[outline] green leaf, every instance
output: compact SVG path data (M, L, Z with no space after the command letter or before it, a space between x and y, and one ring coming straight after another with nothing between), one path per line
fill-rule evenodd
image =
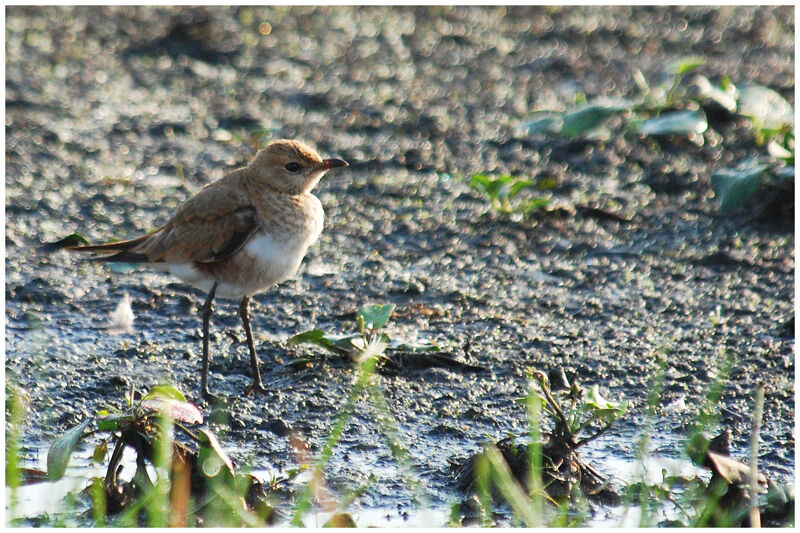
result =
M491 176L485 173L476 173L471 176L470 186L477 189L487 190L487 186L492 180Z
M563 116L563 123L560 134L570 137L576 137L597 127L609 116L618 113L627 109L627 106L615 105L589 105L571 112L567 113Z
M563 119L561 113L547 111L543 112L537 113L529 120L523 123L522 126L528 133L532 135L544 133L557 133L562 129L563 123Z
M535 183L533 180L525 179L519 179L513 183L507 196L512 199L517 196L520 192L526 188L534 187Z
M88 418L78 425L68 430L53 442L48 452L47 461L47 469L48 477L53 481L61 479L65 473L69 460L81 437L84 431L95 418Z
M143 400L148 400L156 398L171 398L183 402L187 402L185 396L175 387L168 385L156 385L146 394Z
M750 199L757 193L761 180L761 176L768 166L764 165L758 165L753 167L740 169L722 169L715 172L711 178L711 184L716 196L720 198L720 210L724 213L728 213L747 204Z
M536 210L544 208L548 206L550 202L550 198L540 197L523 202L515 208L514 207L514 212L519 213L526 214Z
M499 176L488 183L485 188L488 195L493 199L499 199L507 197L507 190L508 176Z
M724 109L731 113L735 113L737 109L736 94L737 92L735 86L728 84L727 89L713 84L705 76L699 76L695 79L695 83L698 88L701 97L715 103Z
M437 352L442 350L437 344L430 342L410 343L401 339L396 339L389 341L387 349L411 352Z
M471 187L476 190L483 191L489 196L495 209L503 209L509 197L509 186L520 180L508 175L495 176L481 173L473 175L471 181Z
M683 56L668 63L665 68L667 73L681 76L707 63L703 57L697 56Z
M123 420L128 420L133 417L130 415L106 415L104 416L98 416L97 421L98 429L102 431L113 431L119 428L119 422Z
M602 419L608 423L612 422L622 417L626 411L628 406L628 401L625 401L621 404L613 408L599 409L595 410L593 414L597 417Z
M362 317L367 328L374 329L380 329L387 323L392 313L395 308L395 304L378 305L380 304L371 304L363 307L357 314Z
M43 245L43 249L50 251L60 250L60 249L74 246L90 244L89 242L85 237L78 233L74 233L66 237L57 241L45 243Z
M794 122L794 111L791 105L781 95L769 88L760 85L752 84L740 88L738 104L740 113L752 120L757 129L779 130L785 126L791 126Z
M215 477L219 472L222 465L225 466L230 474L234 475L235 473L232 461L222 447L215 434L206 428L201 428L198 435L201 445L198 455L198 462L205 477Z
M598 384L596 384L587 392L585 404L590 408L595 410L610 409L615 409L619 408L620 403L609 401L600 394Z
M777 159L781 159L785 161L793 163L794 157L794 152L789 150L783 146L780 145L776 140L771 139L767 145L767 151L773 158Z
M292 346L306 343L315 344L326 348L329 347L323 340L325 334L322 330L316 329L306 331L289 338L286 342L287 345Z
M107 453L108 449L108 439L104 439L100 444L98 444L95 448L93 452L92 460L96 463L102 463Z
M357 333L341 335L326 334L321 330L317 329L307 331L294 336L287 340L287 344L291 346L301 344L313 344L335 353L344 352L351 352L359 348L352 344L354 340L361 338L361 335Z
M637 128L640 133L647 135L678 135L701 134L708 128L708 125L705 113L699 109L695 111L688 110L664 113L658 117L646 120L640 123Z
M351 352L355 349L362 349L363 347L358 341L364 342L363 336L358 333L353 333L349 334L343 334L339 335L333 334L327 334L323 336L323 341L332 349L337 349L341 351Z

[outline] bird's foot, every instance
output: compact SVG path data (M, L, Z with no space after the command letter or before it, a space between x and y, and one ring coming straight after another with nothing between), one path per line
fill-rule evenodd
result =
M264 394L268 392L268 391L263 385L260 381L256 382L253 382L250 386L245 392L245 396L249 396L252 392L260 393Z
M202 390L202 396L205 401L210 405L226 404L226 400L223 397L212 394L207 388Z

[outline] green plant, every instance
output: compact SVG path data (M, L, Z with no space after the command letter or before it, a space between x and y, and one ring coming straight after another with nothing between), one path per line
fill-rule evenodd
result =
M657 372L648 379L648 394L644 421L641 425L641 431L639 440L636 446L636 463L637 473L640 480L627 486L624 493L622 522L636 500L640 510L639 527L649 527L653 511L651 503L656 501L658 506L662 505L664 500L671 495L671 486L667 488L657 487L651 488L646 482L646 467L645 460L648 453L648 448L654 429L654 425L663 390L667 361L668 349L665 345L654 352L657 365ZM666 478L666 472L662 477Z
M698 74L687 87L685 76L706 63L702 57L690 56L676 59L664 69L669 78L661 84L651 85L639 70L634 71L633 77L639 89L639 95L630 100L586 102L562 112L544 111L534 113L522 126L531 134L556 133L573 139L581 135L608 137L600 129L608 117L618 115L627 116L632 130L641 135L650 136L674 135L691 139L700 144L704 143L702 135L709 127L705 109L711 107L748 119L758 146L766 146L766 158L749 159L738 163L733 167L719 169L711 176L712 188L719 201L721 211L726 214L753 203L758 198L770 192L773 199L764 209L793 197L795 153L794 110L789 102L774 90L755 84L745 84L737 88L726 75L717 86L704 76Z
M733 167L718 169L711 177L712 188L720 203L720 211L727 214L751 204L758 198L771 193L780 203L793 196L795 155L794 110L790 104L776 92L760 85L749 84L737 89L728 79L723 88L714 86L703 77L699 83L707 96L719 103L724 97L732 98L733 111L747 118L753 131L756 143L760 146L766 145L767 157L752 158L739 162Z
M539 387L541 393L537 395L543 411L555 425L550 437L560 440L573 450L577 449L606 432L627 410L629 401L613 402L601 396L597 383L587 390L573 381L569 388L556 393L552 392L546 375L539 371L535 371L530 374Z
M786 158L784 163L778 162L763 162L756 159L748 159L731 168L720 169L713 173L711 177L712 188L720 203L720 211L725 214L729 214L741 208L751 205L760 197L771 191L776 200L785 201L793 198L794 182L794 169L793 134L792 136L792 151L790 156Z
M682 89L682 82L687 74L706 64L706 60L698 56L682 56L668 63L665 67L665 74L673 76L666 81L653 87L650 86L641 71L637 69L634 71L633 78L640 90L642 100L641 109L647 109L657 112L684 104L687 95Z
M8 524L15 524L18 501L17 490L21 486L22 478L20 467L20 456L21 430L25 419L26 409L26 403L22 391L9 380L6 384L6 400L5 405L7 405L5 451L5 483L10 492L7 502Z
M502 175L498 176L483 173L473 174L470 180L470 187L486 195L490 200L493 209L505 215L518 214L523 215L540 208L546 207L551 199L544 197L530 198L522 200L518 197L522 191L532 188L543 188L552 186L549 182L538 184L533 180L515 177L510 175Z
M642 135L672 135L689 136L696 139L709 128L706 116L701 106L695 101L690 99L683 83L686 75L704 64L705 59L695 56L679 57L664 68L669 80L652 86L638 69L634 71L633 78L639 89L639 94L631 99L599 100L590 104L584 102L563 112L551 111L542 111L535 113L521 126L531 134L556 133L571 138L588 135L607 139L609 133L601 129L607 118L619 115L627 117L632 129Z
M526 527L540 527L546 522L544 502L550 502L557 510L551 525L567 525L571 523L582 523L588 515L585 497L614 499L616 494L607 487L606 479L581 459L578 449L607 431L627 410L628 402L612 402L602 397L597 386L587 390L579 386L576 380L564 390L553 390L547 377L539 371L530 372L529 393L524 400L528 410L530 430L530 443L516 445L511 438L485 445L482 453L467 460L461 468L459 484L468 491L474 490L484 526L491 524L492 488L508 504L515 518ZM545 434L540 427L542 414L548 419L553 429ZM568 516L567 508L578 509L578 515Z
M391 339L388 334L380 331L387 323L395 307L393 303L384 305L368 305L361 308L357 314L356 321L357 332L344 334L330 334L318 329L314 329L303 332L292 337L287 341L287 345L311 344L319 346L330 352L337 354L346 354L358 362L374 356L383 357L386 350L400 350L408 352L440 352L439 346L431 342L412 343L401 339Z
M168 384L154 387L138 401L134 401L133 388L125 397L125 409L112 408L103 409L65 432L51 444L47 459L47 474L52 481L64 476L72 454L81 441L90 437L100 438L93 451L92 459L99 464L107 459L109 449L113 450L103 479L95 479L90 482L95 524L102 525L110 515L114 518L110 525L133 526L140 524L143 512L149 526L186 525L190 516L201 517L209 523L262 525L269 514L268 505L256 496L262 485L252 476L236 474L232 463L213 432L203 426L193 430L184 425L202 424L203 416L195 406L189 403L180 391ZM120 478L121 464L125 447L134 450L136 470L129 482ZM196 444L196 451L173 438L174 427ZM152 479L148 466L152 467L156 477ZM244 495L254 504L249 505L244 502Z
M717 525L731 525L734 518L719 506L724 491L720 484L706 481L695 475L687 476L671 474L662 469L660 480L648 481L645 466L647 449L661 397L666 369L666 351L658 354L659 370L651 382L646 418L641 439L637 447L637 461L639 465L638 480L629 484L625 491L625 514L635 500L640 510L639 527L652 527L658 525L658 516L669 517L671 525L687 527L703 527L709 525L709 520L714 519ZM689 459L700 467L705 463L711 435L717 428L719 416L718 408L724 386L732 364L732 357L728 354L721 354L715 380L704 397L688 433L685 451Z
M312 471L312 478L297 499L291 524L297 526L303 525L303 518L320 492L325 468L342 436L359 398L365 393L370 404L376 411L379 430L386 440L393 457L403 470L417 502L426 506L427 499L414 471L408 453L402 444L399 431L386 404L384 393L375 380L376 368L388 347L413 351L425 351L438 350L437 346L429 343L411 344L396 340L392 341L387 334L380 332L389 320L394 309L394 304L381 305L368 305L361 308L356 317L357 333L344 335L330 335L318 330L310 330L289 339L290 344L311 343L336 353L346 353L358 366L354 384L348 395L341 411L337 416ZM353 496L340 501L338 518L344 520L346 516L340 513Z
M332 455L334 448L341 438L345 428L351 416L356 403L375 373L376 357L367 357L360 362L356 379L341 411L335 421L312 471L312 478L301 493L296 502L291 525L302 527L304 514L308 511L322 484L324 470ZM371 348L374 354L378 348Z

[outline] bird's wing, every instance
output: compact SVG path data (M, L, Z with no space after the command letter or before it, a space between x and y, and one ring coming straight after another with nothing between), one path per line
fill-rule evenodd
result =
M259 219L255 208L245 195L226 185L218 184L217 186L207 187L184 203L162 229L132 251L145 255L148 262L184 263L189 262L212 263L226 259L237 253L260 228Z

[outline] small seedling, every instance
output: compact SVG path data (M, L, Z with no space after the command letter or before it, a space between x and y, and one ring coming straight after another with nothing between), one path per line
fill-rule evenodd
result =
M439 352L441 347L431 342L412 343L401 339L391 339L388 334L380 331L388 322L395 307L394 304L379 305L374 304L362 307L357 314L356 321L357 332L339 335L326 333L319 329L308 330L290 338L286 343L291 346L301 344L313 344L319 346L332 353L347 355L359 363L371 357L382 357L387 349L408 352Z
M522 191L532 188L541 188L551 186L550 182L540 185L535 181L508 175L498 176L482 173L472 175L470 182L470 187L486 195L491 202L492 208L505 215L518 214L523 215L535 210L546 207L550 203L550 198L542 197L522 200L519 195Z
M785 164L763 163L755 159L749 159L739 163L736 167L719 169L711 177L711 186L720 203L720 211L724 214L728 214L754 203L760 197L771 191L778 200L782 199L793 198L794 181L793 150L785 161L792 161L791 165Z
M356 318L357 333L342 335L325 334L322 330L310 330L289 339L289 345L305 343L314 344L334 353L347 355L357 364L355 380L324 444L312 471L312 478L297 499L291 524L297 526L303 525L303 517L311 506L324 476L323 472L353 413L357 400L365 392L369 403L375 411L375 418L381 434L386 440L392 456L404 473L409 487L418 503L426 505L427 499L413 467L410 456L402 441L400 432L386 403L385 395L374 378L378 363L386 359L385 350L392 349L414 352L439 351L439 347L432 343L411 344L397 339L390 339L386 333L380 332L390 318L395 306L391 304L381 305L367 305L360 309ZM345 497L340 508L341 514L351 498ZM347 524L342 522L330 523L340 527Z
M696 139L709 128L706 116L701 106L689 98L683 82L687 74L705 64L705 59L696 56L680 57L664 68L669 81L652 86L639 69L634 71L633 78L641 93L632 99L602 100L568 109L563 112L547 111L538 112L521 126L531 134L557 133L569 138L576 138L582 135L608 137L599 133L607 118L617 115L627 116L632 129L641 135L658 136L670 135L687 136Z
M612 402L601 395L597 383L587 390L579 386L574 380L568 389L554 394L551 390L547 376L538 370L529 374L539 386L542 394L537 394L543 412L554 424L550 439L557 439L568 449L575 450L603 434L619 419L624 415L628 407L628 401Z

